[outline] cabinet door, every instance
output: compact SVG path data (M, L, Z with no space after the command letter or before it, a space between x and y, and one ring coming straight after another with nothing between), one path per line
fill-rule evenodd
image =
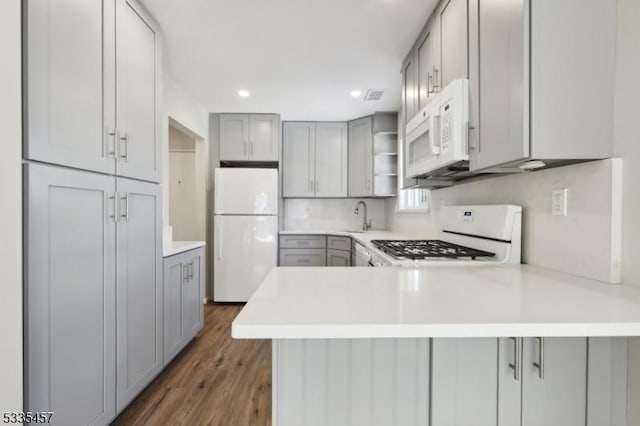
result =
M523 345L522 421L522 426L553 426L557 425L572 426L585 426L587 390L586 386L587 370L587 347L586 338L525 338Z
M163 365L166 366L182 348L186 342L183 332L183 285L188 276L184 262L185 258L185 254L178 254L164 259L163 288L164 299L163 314L164 346L163 359Z
M225 114L220 116L220 161L245 161L249 159L249 116L245 114Z
M529 156L529 136L527 120L529 116L528 97L529 88L528 69L528 38L528 8L529 2L525 0L504 1L500 0L482 0L478 4L479 59L479 99L480 109L478 146L470 152L470 167L472 171L516 161Z
M327 266L351 266L351 254L349 251L345 251L332 249L327 249Z
M348 166L347 123L325 123L315 123L316 132L315 155L315 197L347 197L348 192L347 169Z
M498 386L497 375L498 339L492 338L440 338L432 340L432 371L431 404L432 426L464 426L468 425L481 426L495 426L497 422L497 404Z
M126 0L117 0L116 15L116 75L117 79L116 96L117 157L117 175L158 182L162 179L160 173L161 159L160 145L158 141L159 122L157 112L157 35L147 16Z
M441 82L441 87L444 88L454 79L465 79L469 77L468 66L468 18L467 14L468 10L467 0L446 0L440 12L440 48L441 62L440 66Z
M439 66L439 49L437 27L438 21L435 16L428 22L423 35L416 48L416 56L415 61L417 65L417 74L416 79L417 89L417 110L424 108L429 100L436 92L438 88Z
M194 338L203 326L203 299L201 291L204 274L204 253L203 249L198 249L187 253L188 257L187 268L188 278L187 282L183 283L183 319L185 340L185 344Z
M327 266L327 253L326 249L280 249L280 257L279 266Z
M63 425L82 424L101 425L108 424L115 416L115 364L116 331L115 238L115 179L108 176L40 165L28 164L26 168L26 187L25 246L26 250L25 303L25 409L29 411L54 411L53 424Z
M117 229L117 408L120 412L156 375L162 369L163 330L162 325L162 291L161 186L154 184L119 178L117 182L117 190L119 194L119 221Z
M283 197L313 197L315 193L315 123L309 122L285 122L283 125L283 158L282 163Z
M372 126L372 117L366 117L349 123L349 187L348 193L350 197L367 196L373 195L372 174L372 159L373 155L372 148L373 143Z
M414 117L418 110L418 83L417 66L414 61L413 53L411 53L405 63L403 69L403 107L405 114L405 124L409 122Z
M252 161L278 161L279 157L278 153L279 141L279 116L271 114L267 115L257 114L249 116L249 159Z
M22 3L25 9L26 100L25 121L25 158L111 174L115 172L114 139L112 134L115 126L114 107L114 88L113 27L114 0L76 2L68 0L36 0Z

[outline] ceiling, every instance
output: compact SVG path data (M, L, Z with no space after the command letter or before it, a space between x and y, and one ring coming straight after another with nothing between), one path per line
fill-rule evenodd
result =
M142 0L145 6L158 22L163 34L164 71L212 112L279 112L284 120L346 120L380 111L397 111L400 105L401 69L402 61L438 0ZM368 89L385 89L380 101L366 101L362 99ZM250 98L239 98L238 89L250 90ZM361 99L352 98L349 93L355 89L362 90Z

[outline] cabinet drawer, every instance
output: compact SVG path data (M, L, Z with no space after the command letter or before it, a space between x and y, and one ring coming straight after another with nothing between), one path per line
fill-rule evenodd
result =
M280 248L326 248L326 236L322 235L287 235L283 236L280 236Z
M331 249L327 249L327 266L351 266L351 253L348 251Z
M347 237L327 236L327 248L330 249L350 251L351 249L351 237Z
M327 253L325 249L280 249L280 266L326 266Z

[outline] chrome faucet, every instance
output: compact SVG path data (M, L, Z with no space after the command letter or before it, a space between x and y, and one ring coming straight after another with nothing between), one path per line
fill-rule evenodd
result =
M367 220L367 206L365 202L361 200L359 200L354 211L355 216L359 214L359 207L361 204L364 208L363 226L362 227L363 231L367 231L367 230L371 229L372 225L371 223L371 219Z

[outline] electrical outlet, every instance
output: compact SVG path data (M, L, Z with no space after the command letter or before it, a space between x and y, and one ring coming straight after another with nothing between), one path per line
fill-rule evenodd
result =
M568 188L563 188L561 189L553 189L551 196L551 211L552 215L557 216L567 216L567 204Z

